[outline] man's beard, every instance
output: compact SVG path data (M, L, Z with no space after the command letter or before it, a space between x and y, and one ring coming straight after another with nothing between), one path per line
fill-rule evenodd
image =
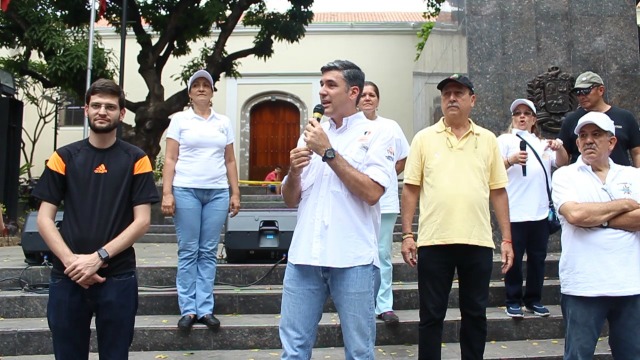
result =
M104 126L96 126L95 121L91 121L89 122L89 126L92 131L97 134L104 134L109 133L115 130L118 126L120 122L118 119L114 120L114 119L110 119L112 120L108 125Z

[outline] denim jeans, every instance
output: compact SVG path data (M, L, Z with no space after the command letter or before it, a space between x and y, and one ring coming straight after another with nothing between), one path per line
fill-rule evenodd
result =
M176 280L179 307L182 315L194 314L199 318L205 315L213 313L214 306L213 287L216 273L218 245L222 229L227 217L229 206L229 189L198 189L174 187L173 191L176 207L174 220L178 242L178 264Z
M281 308L281 316L279 332L283 348L282 359L293 360L307 360L311 358L313 345L316 339L318 325L323 312L323 305L330 294L338 312L345 349L345 359L350 360L361 359L375 360L374 350L376 331L374 306L375 291L379 281L379 269L372 264L345 268L333 268L303 265L288 263L285 274Z
M88 289L84 289L65 275L52 275L50 281L47 315L49 327L52 333L54 354L56 359L65 360L85 360L89 358L90 334L91 320L94 314L100 359L128 359L128 351L133 339L135 319L138 305L138 295L137 278L134 271L122 274L108 277L105 282L92 285Z
M544 279L545 265L549 236L547 218L537 221L517 222L511 223L511 227L514 255L514 262L512 267L505 275L506 305L521 305L522 302L527 306L541 302L542 291ZM527 255L527 265L526 288L523 296L523 285L522 262L525 252Z
M562 312L565 325L565 347L564 360L592 360L598 339L601 333L605 320L609 322L609 345L614 359L623 360L640 359L640 295L613 297L589 297L573 296L562 294L561 303Z
M460 244L450 245L422 246L418 248L418 284L420 308L419 337L419 360L434 359L441 360L441 346L444 320L448 305L448 300L456 268L458 273L459 287L459 305L461 313L460 339L461 359L470 360L479 360L483 359L487 330L486 308L488 304L489 288L493 259L493 252L491 248Z
M392 274L393 270L391 255L393 236L393 230L398 214L394 213L382 213L378 245L380 264L380 287L377 293L375 314L381 314L385 312L393 310Z

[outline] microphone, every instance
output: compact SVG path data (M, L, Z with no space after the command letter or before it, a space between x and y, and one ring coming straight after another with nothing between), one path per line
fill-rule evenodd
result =
M520 141L519 147L520 151L526 151L526 142L523 140ZM526 176L526 165L521 165L522 169L522 174L525 178Z
M320 122L324 113L324 108L321 104L317 104L313 109L313 118Z

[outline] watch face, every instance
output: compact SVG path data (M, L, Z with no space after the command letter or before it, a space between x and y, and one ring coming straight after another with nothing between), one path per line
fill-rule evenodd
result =
M110 257L109 256L108 252L104 249L99 249L97 252L101 260L106 260Z
M328 160L334 159L335 157L335 153L334 149L330 148L326 150L325 150L322 160L326 162Z

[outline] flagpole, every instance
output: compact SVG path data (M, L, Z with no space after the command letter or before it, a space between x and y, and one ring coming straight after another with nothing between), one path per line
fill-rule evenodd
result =
M88 90L91 84L92 65L93 49L94 36L95 16L95 0L90 0L91 2L90 21L88 51L87 69L86 80L86 90ZM88 119L85 115L83 130L83 138L88 138Z

